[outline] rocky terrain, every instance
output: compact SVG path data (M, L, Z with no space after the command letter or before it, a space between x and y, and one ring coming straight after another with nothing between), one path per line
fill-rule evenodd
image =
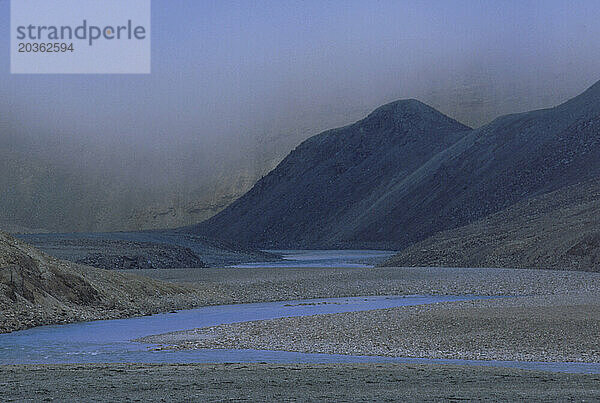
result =
M600 346L597 335L600 328L600 273L557 270L515 269L417 268L386 268L368 269L328 269L282 270L270 276L266 269L254 269L242 277L230 272L215 278L223 289L220 296L235 293L239 299L274 297L278 300L306 298L377 295L464 295L497 296L493 298L356 312L252 321L146 337L142 341L162 345L161 349L202 349L206 348L276 350L315 353L449 359L536 361L549 362L600 362ZM166 270L165 276L175 279L182 274Z
M563 295L505 298L489 300L438 304L347 313L297 317L229 324L144 338L142 341L164 345L159 349L205 349L210 348L296 351L306 353L314 353L448 359L553 362L600 362L600 348L597 337L600 320L599 294L597 288L592 295Z
M253 189L222 212L205 222L184 231L218 237L264 247L358 247L402 249L441 231L458 228L505 209L519 202L584 181L600 177L600 81L580 95L554 108L504 116L476 130L470 130L418 101L401 101L384 106L356 124L323 133L307 140L296 149L274 170L255 185Z
M216 336L207 347L225 348L246 346L291 350L394 355L400 353L408 355L477 357L500 358L522 358L519 354L527 353L531 359L547 357L580 359L585 352L587 361L598 359L597 333L600 274L588 272L494 269L408 268L382 268L216 269L140 269L127 271L182 285L172 284L61 262L3 235L8 245L0 244L5 257L0 266L14 262L17 256L30 256L43 272L25 278L42 278L34 288L28 279L25 289L44 290L45 269L70 274L84 282L75 288L85 290L88 282L98 293L81 291L81 296L90 295L93 301L71 303L60 291L62 286L50 284L57 294L47 296L38 290L33 303L18 296L17 302L3 296L7 290L15 290L18 295L28 295L18 287L18 277L0 281L0 326L6 330L14 316L25 325L68 322L75 320L125 316L152 312L166 307L267 301L330 296L390 294L507 295L511 298L395 309L234 324L200 331ZM65 401L129 399L133 394L140 399L163 399L172 401L240 399L261 400L303 399L328 400L414 400L483 399L516 400L525 397L544 401L568 399L594 400L599 394L597 375L566 374L468 366L363 364L290 365L272 364L163 364L84 364L5 366L0 369L0 399L54 399ZM107 296L112 305L106 308L103 301ZM157 340L162 343L174 344L172 340ZM79 282L68 281L68 288Z
M190 308L197 305L200 293L195 289L185 286L164 283L146 278L107 271L56 259L0 231L0 333L23 329L40 325L124 317L148 314L175 309Z
M596 179L568 187L531 199L519 203L505 210L460 228L440 233L407 248L383 264L385 266L503 267L569 270L600 271L600 180Z
M149 270L126 271L130 274L139 274L161 281L207 287L219 297L218 304L277 301L317 298L376 295L475 295L502 296L545 295L580 293L600 294L600 273L527 269L500 269L378 267L374 268L287 268L283 269L263 268L242 269L228 268Z
M443 365L330 364L313 365L298 364L94 364L90 365L61 365L5 366L0 368L0 399L4 400L111 401L168 401L172 402L248 400L253 401L334 401L338 402L393 401L415 402L432 401L542 401L596 401L600 393L600 377L596 375L551 373L500 368L470 367Z
M197 255L188 248L178 247L171 245L111 240L96 240L82 239L78 240L60 239L54 242L51 249L49 244L45 245L45 251L64 258L65 252L71 250L73 254L70 259L77 263L109 270L148 269L163 269L187 267L200 268L207 266Z

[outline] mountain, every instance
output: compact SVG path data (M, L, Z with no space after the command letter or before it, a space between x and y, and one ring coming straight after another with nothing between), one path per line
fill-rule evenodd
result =
M349 116L360 116L365 109L335 104L335 109L323 107L310 112L292 113L288 115L269 116L268 123L248 122L237 136L232 133L218 137L223 141L206 143L203 129L182 149L176 141L160 145L149 139L127 145L122 143L112 145L87 141L84 135L70 136L65 132L54 132L50 129L39 131L25 131L20 117L14 117L0 109L0 189L9 189L0 193L0 230L12 233L40 233L136 231L154 229L174 228L197 223L216 214L252 188L256 181L273 169L297 143L322 130L349 121ZM96 126L102 131L105 122L99 121ZM135 136L123 133L123 138L130 140ZM175 139L183 135L180 131L174 130Z
M600 114L600 81L580 95L554 108L504 116L474 131L415 100L399 101L379 108L365 119L350 126L325 132L304 142L246 194L213 218L183 230L262 247L350 247L403 248L441 231L461 227L529 198L600 176L600 147L598 141Z
M460 227L488 215L502 210L522 200L556 190L580 181L600 176L600 147L598 141L598 121L600 114L600 82L581 95L554 108L502 117L460 139L456 144L434 157L423 166L420 175L401 182L387 193L369 212L370 218L358 224L353 240L387 241L392 239L399 249L426 238L439 231Z
M533 268L565 270L579 270L600 272L600 179L596 179L563 188L553 192L517 203L507 209L460 228L439 233L404 250L384 263L383 266L460 267L488 267Z
M352 125L324 132L307 140L291 152L276 168L263 178L246 194L221 213L198 226L187 228L192 232L262 247L284 246L291 247L344 243L355 230L356 221L394 186L399 182L415 174L418 169L435 155L455 143L471 129L416 100L402 100L380 107L364 119Z
M137 230L176 227L191 224L212 216L250 189L261 174L271 169L272 165L256 167L256 172L252 169L235 169L215 168L214 178L203 178L202 182L187 188L177 182L157 189L150 184L149 176L136 182L124 177L135 168L125 166L122 170L122 178L119 174L104 172L101 168L91 169L84 163L79 166L60 165L60 158L34 153L22 144L3 144L2 134L0 130L0 188L9 190L0 194L0 229L12 233L73 232L126 230Z
M40 325L122 317L151 313L194 306L198 298L196 291L184 286L162 283L154 280L107 271L56 259L0 231L0 333L27 328Z

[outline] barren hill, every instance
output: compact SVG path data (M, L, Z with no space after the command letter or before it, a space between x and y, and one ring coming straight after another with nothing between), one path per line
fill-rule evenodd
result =
M184 229L191 232L262 247L299 247L333 245L344 245L356 235L356 224L365 213L397 183L411 176L431 158L456 142L471 129L416 100L403 100L380 107L364 119L352 125L324 132L305 141L289 154L275 169L262 179L247 193L218 215L198 225Z

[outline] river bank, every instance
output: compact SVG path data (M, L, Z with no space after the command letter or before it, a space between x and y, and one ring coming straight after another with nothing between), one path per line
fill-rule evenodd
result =
M200 276L211 276L222 288L222 296L234 290L242 298L262 299L266 298L293 299L300 295L305 298L342 295L413 294L495 295L509 297L490 300L457 302L369 311L236 323L163 335L147 339L171 349L255 349L317 353L487 360L600 362L600 344L597 337L600 332L600 273L535 270L420 268L378 268L374 269L245 269L236 277L227 271L195 273L194 281L201 282ZM171 280L180 279L186 272L170 273Z
M0 333L41 325L69 323L87 320L121 318L180 309L214 305L369 295L489 295L502 296L535 295L567 295L575 293L592 296L600 294L600 273L538 270L427 268L248 268L244 269L222 268L113 271L107 272L57 261L55 265L66 265L89 279L90 283L103 290L114 302L114 309L92 306L84 307L68 301L37 306L25 300L13 301L0 299Z
M191 285L203 292L209 292L216 297L215 303L223 304L280 301L303 299L372 295L484 295L507 296L571 294L576 293L593 295L600 292L600 273L542 270L514 269L426 268L377 267L373 268L219 268L124 271L124 273L139 275L166 282Z

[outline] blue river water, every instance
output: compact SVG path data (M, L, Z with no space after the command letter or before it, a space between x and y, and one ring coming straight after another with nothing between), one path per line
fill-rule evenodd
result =
M246 321L310 315L359 311L444 302L483 299L490 297L470 296L368 296L356 297L213 306L164 314L126 319L87 322L74 324L46 326L0 335L0 365L43 363L47 364L66 363L196 363L255 362L276 363L432 363L507 367L558 372L589 373L600 374L600 364L588 363L563 363L429 359L299 353L279 351L247 350L229 350L153 351L152 345L131 341L140 337L170 332Z
M271 262L263 262L245 263L231 266L237 268L262 268L267 267L274 268L297 267L332 267L355 268L364 268L373 267L398 253L393 251L367 250L267 250L265 251L282 256L283 260Z

